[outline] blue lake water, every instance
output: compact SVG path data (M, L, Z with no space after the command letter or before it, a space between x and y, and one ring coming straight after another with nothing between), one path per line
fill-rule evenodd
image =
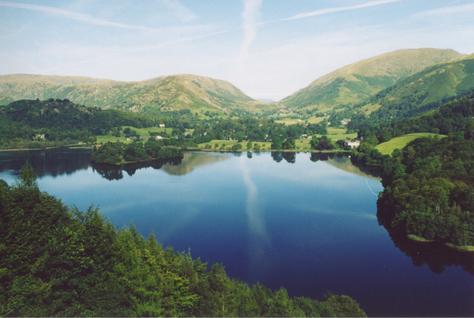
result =
M254 154L186 153L182 163L145 168L131 168L126 171L116 171L90 166L90 154L86 151L64 151L0 153L0 177L13 185L19 169L25 161L31 162L39 176L38 183L41 189L61 198L65 204L85 209L92 205L99 207L103 215L119 228L133 224L144 236L153 233L162 244L172 246L177 250L191 251L192 255L208 262L222 262L230 276L252 283L259 282L272 288L286 287L291 295L301 295L320 298L328 292L348 294L354 297L369 315L412 316L474 316L474 265L472 256L467 254L459 255L447 250L424 245L417 245L391 237L383 227L378 224L376 213L377 193L383 190L379 180L362 172L350 163L349 158L304 154Z

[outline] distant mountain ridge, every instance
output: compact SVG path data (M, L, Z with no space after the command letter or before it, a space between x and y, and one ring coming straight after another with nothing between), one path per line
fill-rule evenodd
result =
M0 104L4 104L21 99L39 99L43 100L51 98L68 99L75 103L107 109L118 109L138 112L161 111L176 111L184 109L188 109L196 113L211 112L229 113L233 111L254 111L262 104L247 96L237 88L228 82L207 77L186 74L180 75L165 76L143 81L128 82L82 77L54 76L44 75L15 74L0 76Z
M472 59L474 55L463 55L453 50L423 48L399 50L383 54L345 66L316 80L306 87L277 103L270 104L266 102L254 100L227 81L189 74L165 76L143 81L130 82L82 77L18 74L0 76L0 105L4 105L16 100L25 99L38 99L45 100L50 98L67 99L78 104L106 109L116 109L137 112L155 112L188 110L200 114L208 112L226 114L265 110L270 113L279 109L285 112L293 112L305 116L327 117L332 114L338 113L341 118L350 118L358 108L367 114L377 111L385 102L373 99L386 90L394 86L400 91L404 89L409 92L408 87L402 88L400 83L420 72L432 67L448 63ZM434 101L437 93L433 92L430 98ZM438 93L444 92L444 88L440 86ZM442 98L453 95L446 93Z
M399 50L383 54L345 66L314 81L310 85L287 97L279 103L291 109L300 109L329 110L342 106L353 105L360 103L381 91L393 85L398 81L434 65L451 61L462 57L461 53L448 49L438 49L425 48L421 49L409 49Z

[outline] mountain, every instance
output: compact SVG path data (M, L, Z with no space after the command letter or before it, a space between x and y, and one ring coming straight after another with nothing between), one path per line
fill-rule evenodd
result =
M377 110L370 115L370 120L384 121L414 117L438 108L448 100L474 92L474 57L470 57L452 62L434 66L413 75L399 82L393 86L381 92L367 102L362 104L361 108L364 112L369 109Z
M261 104L247 96L237 88L228 82L211 78L193 75L176 75L135 82L126 82L80 77L53 76L41 75L16 74L0 76L0 104L6 104L12 101L22 99L47 99L51 98L68 99L73 102L87 106L94 106L106 109L120 109L138 112L169 111L176 111L188 109L195 113L211 112L226 113L234 111L254 111Z
M425 49L412 49L398 50L373 57L341 68L316 80L306 87L281 101L282 105L292 109L303 110L325 111L343 106L358 104L384 89L393 85L398 81L431 66L460 58L461 54L452 50L423 48Z

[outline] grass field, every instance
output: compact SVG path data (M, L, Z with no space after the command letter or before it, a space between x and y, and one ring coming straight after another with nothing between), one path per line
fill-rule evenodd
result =
M340 140L353 139L357 137L357 133L347 133L347 130L344 128L327 127L327 137L333 142L337 142L335 141Z
M277 123L283 124L287 126L291 125L302 124L304 123L304 120L295 118L283 118L275 121Z
M239 143L238 141L234 140L213 140L206 143L202 143L198 145L198 148L205 150L216 150L227 151L232 150L233 146ZM352 139L356 137L356 133L347 133L346 128L337 128L329 127L327 137L334 143L338 140L342 139L344 140L348 139ZM311 138L301 138L295 140L295 147L294 151L311 151L312 149L310 144ZM255 145L259 144L258 145L261 151L267 151L271 150L271 142L252 142L252 149L247 149L247 141L240 142L242 151L251 150L255 149Z
M121 127L123 128L127 128L127 127L136 132L141 138L145 140L149 138L150 137L150 133L154 133L158 134L162 133L171 134L172 130L172 128L149 127L147 128L138 128L126 126ZM132 141L127 139L124 135L119 137L111 135L100 135L98 136L97 137L97 143L102 144L108 142L115 142L119 141L124 143L128 143Z
M419 138L436 137L445 137L442 135L431 133L410 133L412 134L407 134L393 138L386 142L380 144L376 146L376 149L383 154L389 155L396 149L402 149L408 144L412 141Z
M317 117L313 116L305 120L294 118L282 118L275 121L275 122L286 125L289 126L287 125L306 124L304 123L313 124L317 124L321 122L326 118L324 117Z
M313 117L308 118L307 122L310 124L319 124L321 122L325 119L325 117L321 117L311 116Z

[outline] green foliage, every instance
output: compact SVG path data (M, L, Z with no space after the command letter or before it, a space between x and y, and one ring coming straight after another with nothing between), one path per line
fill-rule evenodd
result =
M459 246L474 245L474 178L474 140L467 140L452 138L447 138L440 140L424 139L413 142L403 151L397 159L405 168L405 174L401 177L394 177L392 183L385 190L379 202L381 218L392 228L400 228L409 235L415 235L430 240L453 244Z
M36 181L36 175L32 167L29 163L27 164L21 168L20 173L20 184L24 187L28 188L31 187L35 187L37 186Z
M323 136L319 137L317 136L313 136L311 140L311 146L313 149L320 150L329 150L334 149L334 146L331 141L327 136Z
M427 240L453 244L457 246L474 245L474 178L474 140L454 137L439 139L433 139L427 138L415 140L401 151L395 151L391 157L382 155L376 150L365 145L354 154L353 159L367 167L375 167L380 171L385 188L378 201L378 216L382 223L390 230L401 232L405 235L421 237Z
M365 140L352 157L353 161L378 172L381 176L385 188L378 201L378 219L391 231L400 232L404 235L459 246L467 246L474 245L474 170L474 104L472 95L454 101L445 105L438 110L422 117L409 120L395 121L384 126L363 126L359 133ZM446 134L449 136L441 139L429 138L419 138L409 143L401 150L394 150L390 156L381 154L368 139L384 139L393 134L425 129Z
M164 146L163 142L150 139L145 143L137 141L129 144L125 144L120 142L108 142L100 146L94 147L92 155L92 161L96 163L100 163L112 165L119 165L149 161L160 160L166 160L181 159L183 156L183 152L181 148L170 146Z
M369 121L365 118L361 117L354 118L350 124L350 129L358 129L360 137L363 137L365 141L372 139L371 144L376 144L390 140L391 138L410 133L429 133L449 135L453 133L472 134L474 126L474 95L470 95L454 99L450 102L435 110L422 116L409 119L395 120L387 123L374 120Z
M305 298L290 298L284 288L274 292L260 285L251 286L228 277L221 265L215 264L210 267L186 253L165 249L152 237L145 239L133 228L117 230L100 216L96 208L81 212L67 208L58 200L45 193L40 192L36 186L27 186L22 183L12 188L0 180L0 281L0 315L7 316L318 316L366 316L356 302L347 296L331 296L321 302Z
M123 156L124 152L125 146L124 144L118 142L114 143L108 142L98 147L97 145L94 149L91 158L93 162L109 164L121 164L124 160Z
M241 143L238 143L234 144L231 148L232 151L238 151L242 150L242 146Z
M101 110L97 108L90 108L74 104L68 100L55 100L51 99L46 101L32 100L20 100L0 108L0 146L7 147L26 147L34 145L54 146L60 144L86 143L90 144L94 142L96 135L104 134L109 131L117 134L117 127L125 125L140 127L153 126L157 121L142 115L113 110Z
M142 142L134 142L125 146L125 150L123 156L124 160L128 162L135 162L144 161L149 159L149 157Z

